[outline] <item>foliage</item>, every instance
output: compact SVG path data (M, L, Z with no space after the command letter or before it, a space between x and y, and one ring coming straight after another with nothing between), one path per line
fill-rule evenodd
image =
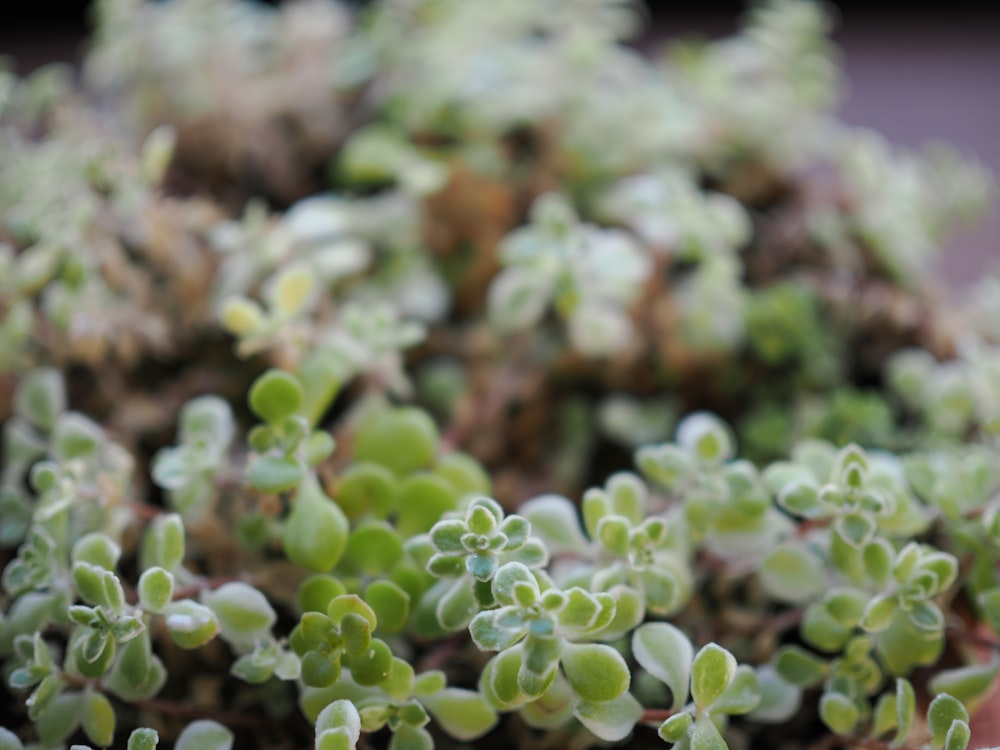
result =
M180 750L276 747L427 749L479 742L530 748L673 744L682 750L776 746L796 736L846 747L966 750L976 714L1000 669L1000 347L995 324L996 280L985 281L966 309L950 309L931 288L926 272L952 221L989 203L991 183L982 169L941 146L907 153L835 119L840 78L824 12L814 3L780 0L753 9L742 32L722 41L676 43L660 61L645 60L624 43L642 11L632 0L382 0L360 13L320 0L269 7L236 0L102 0L80 90L58 66L21 78L0 70L0 546L3 556L0 645L6 706L0 748L119 747L152 750L162 738Z

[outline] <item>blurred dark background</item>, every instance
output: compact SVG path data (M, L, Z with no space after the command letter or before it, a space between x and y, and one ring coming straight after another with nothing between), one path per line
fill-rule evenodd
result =
M850 87L840 114L846 122L879 130L895 143L916 147L929 140L944 139L979 159L1000 176L1000 10L981 10L982 2L951 0L930 5L869 0L841 0L832 4L841 15L834 38L841 48ZM0 0L0 55L14 56L17 70L23 73L49 61L79 61L89 25L88 12L91 0ZM746 3L720 0L646 0L652 17L651 28L640 42L644 48L655 47L658 41L691 31L717 37L734 31ZM942 276L957 290L990 267L1000 272L1000 209L952 239L941 265Z

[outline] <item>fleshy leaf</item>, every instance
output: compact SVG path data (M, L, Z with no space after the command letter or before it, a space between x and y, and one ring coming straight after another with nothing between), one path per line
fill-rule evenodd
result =
M576 693L583 701L596 703L614 700L629 688L631 674L627 665L620 653L606 644L584 644L580 645L566 643L562 653L562 666L568 680Z
M829 669L825 662L797 646L788 646L780 649L777 653L774 660L775 669L780 676L791 684L803 687L809 687L818 683L827 676Z
M632 642L633 654L640 666L656 678L665 683L671 692L672 698L671 710L679 710L687 701L694 652L690 640L677 628L666 623L651 623L640 626L633 635Z
M956 698L943 692L935 697L927 710L927 722L932 735L932 742L935 747L942 747L954 721L969 722L969 715L964 705Z
M691 693L696 705L700 708L706 708L712 705L723 693L733 680L737 669L737 662L731 653L715 643L709 643L697 653L692 663Z
M727 689L712 705L712 713L718 713L739 715L749 713L760 703L762 695L756 674L750 666L739 666Z
M174 746L175 750L231 750L234 738L232 733L227 728L215 721L207 720L197 720L186 726L177 739Z
M607 742L618 742L627 737L641 717L643 710L641 705L629 692L625 692L613 700L594 703L583 701L576 702L572 714L594 735Z
M856 704L847 696L840 693L827 692L822 695L820 702L820 716L825 725L836 733L846 735L853 731L860 718L860 712Z
M302 386L295 377L283 371L272 369L260 376L251 387L248 399L251 410L264 421L275 426L300 410L303 398Z
M423 704L443 730L456 739L467 742L477 739L491 730L498 723L496 713L479 692L455 688L444 688L421 699Z

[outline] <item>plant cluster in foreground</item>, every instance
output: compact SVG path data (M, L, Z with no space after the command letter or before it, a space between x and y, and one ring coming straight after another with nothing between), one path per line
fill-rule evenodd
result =
M722 41L677 43L657 62L623 44L642 14L631 0L384 0L357 14L325 0L262 7L240 0L99 0L97 30L79 82L58 66L21 78L0 69L0 664L6 696L0 750L106 747L151 750L162 740L178 750L505 747L675 746L681 750L766 747L964 750L1000 666L1000 356L996 280L987 279L956 309L932 289L927 272L952 221L988 205L993 187L983 170L940 145L909 153L835 119L840 77L820 5L782 0L754 8L742 32Z

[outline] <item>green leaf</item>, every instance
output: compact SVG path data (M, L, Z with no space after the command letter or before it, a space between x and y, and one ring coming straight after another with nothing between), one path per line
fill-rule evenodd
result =
M302 582L297 593L297 604L300 613L311 612L325 613L331 601L336 597L346 593L346 587L334 576L318 574L309 577Z
M977 598L978 603L994 632L1000 635L1000 587L990 589L980 594Z
M727 689L712 705L711 709L714 714L725 714L742 715L750 712L760 703L762 696L761 689L755 672L750 666L739 666Z
M644 712L641 705L629 692L625 692L613 700L600 702L577 701L573 709L573 714L589 731L600 739L607 742L619 742L629 735Z
M37 722L42 714L50 707L59 696L65 686L62 676L55 674L48 674L38 684L25 702L28 712L28 716L31 721Z
M378 639L372 639L367 651L360 654L349 654L345 657L353 678L358 684L368 686L379 684L388 678L392 665L392 653L388 645Z
M71 558L73 562L85 562L110 571L114 570L121 555L121 548L106 535L102 533L91 533L79 538L73 546Z
M821 698L820 703L820 717L826 726L836 733L844 735L850 734L860 719L860 712L855 702L847 696L840 693L825 692Z
M137 728L131 732L128 741L127 750L155 750L158 743L158 734L155 730L147 728Z
M24 747L19 738L12 732L6 728L0 727L0 750L24 750Z
M364 598L372 608L377 617L380 631L384 633L394 633L399 631L405 626L409 616L410 596L396 584L387 580L376 580L369 584L364 593Z
M704 464L718 464L732 457L735 448L729 430L723 421L713 414L706 412L696 412L683 419L677 427L677 444L693 452Z
M420 472L410 476L400 484L397 499L399 510L396 521L396 532L404 538L427 532L438 522L445 513L457 509L458 497L446 480L428 472Z
M72 573L75 586L82 599L89 604L96 606L107 606L103 578L106 571L102 568L83 562L77 562L73 564Z
M349 735L346 729L338 728L316 733L315 750L354 750L356 743L350 739Z
M384 411L371 417L360 428L355 438L354 449L355 460L374 462L387 468L398 476L403 477L431 465L435 456L439 439L437 429L433 421L425 412L412 406Z
M944 614L934 602L927 600L913 602L908 615L911 622L917 629L928 634L942 634L945 626Z
M897 698L895 694L886 693L881 696L875 708L870 736L877 737L884 734L897 727L897 719L898 713Z
M302 656L300 672L303 683L309 687L318 688L325 688L335 684L341 676L341 661L338 655L328 656L311 649Z
M402 724L393 734L389 744L389 750L433 750L434 746L434 742L432 737L426 729L414 727L407 724Z
M301 481L291 513L286 521L282 537L285 554L293 563L313 572L324 573L332 569L342 557L347 546L349 531L349 522L341 510L324 492L315 474L309 473Z
M262 375L252 384L248 399L251 410L264 421L273 426L279 425L288 417L298 412L301 408L304 395L302 387L298 380L291 375L280 370L272 369Z
M115 723L115 712L109 701L103 694L90 691L84 694L82 709L82 724L84 731L91 742L101 747L111 746L114 738Z
M277 615L265 596L260 591L249 585L241 582L231 582L211 591L203 591L201 598L203 604L215 614L219 624L221 637L239 647L250 647L257 640L268 636L277 619Z
M494 279L488 290L488 319L500 332L509 332L524 329L538 322L543 317L553 291L553 281L548 275L533 272L521 267L510 267L501 271Z
M175 750L231 750L233 742L233 734L224 726L212 720L196 720L185 727L178 737L174 746Z
M520 647L515 646L500 652L488 662L482 673L479 686L481 692L491 704L499 710L508 710L526 702L527 698L520 686L518 676L521 669L523 653Z
M694 725L690 731L690 743L691 750L728 750L728 747L714 723L707 716L701 716L695 721Z
M344 699L340 699L332 702L321 711L315 721L315 729L317 737L324 732L334 729L344 729L352 747L359 740L361 732L361 720L357 709L352 701ZM319 744L317 740L317 749Z
M964 705L956 698L950 695L942 693L935 697L928 708L927 717L928 726L931 732L933 745L938 748L944 746L948 734L954 721L969 722L969 715Z
M662 444L663 445L641 447L636 454L636 462L642 473L664 488L669 490L681 480L691 475L695 470L694 462L689 453L674 445Z
M801 689L782 678L775 669L768 666L764 666L757 669L758 680L761 690L761 700L757 707L749 714L749 718L762 723L781 724L790 720L800 710L802 699L802 693Z
M355 462L341 474L337 490L337 500L346 515L353 520L361 518L367 514L371 514L378 518L386 518L396 503L398 484L396 477L387 468L375 463Z
M220 626L215 614L207 607L190 600L179 600L171 603L164 611L167 630L174 642L186 649L192 649L197 648L206 643L218 634Z
M445 689L447 683L447 679L445 673L439 670L430 670L417 675L414 679L412 690L412 694L416 697L422 698L430 696L439 691Z
M800 605L805 604L819 597L827 589L826 568L822 560L802 545L792 542L782 542L775 546L761 563L758 572L761 582L768 594L779 601Z
M896 678L896 721L897 731L892 744L897 747L902 746L915 720L916 712L916 699L915 692L910 682L903 678Z
M117 618L112 626L112 634L115 640L119 643L126 643L137 637L145 631L145 626L140 618L132 615L122 615Z
M694 652L690 641L679 629L666 623L651 623L640 626L633 635L632 642L633 655L641 666L653 676L667 685L671 692L672 700L671 709L677 712L687 701Z
M478 692L456 688L445 688L425 696L421 700L423 704L445 732L456 739L466 742L478 739L494 728L498 721L496 713L483 696Z
M55 423L57 416L66 409L66 395L62 374L54 368L38 368L25 375L14 394L13 409L16 414L44 432L50 431Z
M829 671L828 665L822 660L797 646L789 646L779 649L774 658L774 668L780 676L791 684L802 687L810 687L825 679Z
M481 463L471 455L460 452L453 452L439 458L433 468L433 473L447 480L457 494L463 497L471 495L490 495L492 491L492 481Z
M889 627L898 606L897 600L892 596L877 596L871 600L865 610L860 623L861 628L870 633L882 631Z
M247 480L252 486L265 492L278 493L292 488L310 474L304 464L294 457L271 454L255 457L250 464L247 471Z
M862 558L866 575L879 589L885 588L889 581L892 571L893 560L895 553L891 543L881 538L876 538L867 544L864 549Z
M518 509L519 514L528 520L534 534L541 538L552 555L569 552L582 552L587 549L588 543L580 528L580 518L577 509L567 498L556 495L543 495L524 502Z
M168 571L173 571L182 563L185 553L185 534L181 517L177 514L165 514L155 517L149 525L143 540L142 561L143 569L155 566L161 567Z
M381 521L373 521L356 527L350 534L344 553L344 562L350 569L374 577L383 575L401 559L404 553L402 541L396 532L388 523Z
M986 694L1000 669L1000 657L993 651L989 664L977 664L949 670L940 671L932 677L928 684L929 691L935 695L942 693L946 693L967 704Z
M79 727L84 694L77 692L64 693L56 697L40 715L35 723L35 728L42 743L46 746L61 746ZM0 739L0 748L5 747Z
M370 646L372 638L370 624L365 618L358 614L352 612L344 615L340 621L340 634L343 640L344 649L350 654L363 654ZM307 626L307 619L303 618L304 631Z
M373 631L379 626L375 611L357 595L348 594L335 597L327 607L327 616L335 623L339 625L345 616L349 614L359 615L368 622L370 630Z
M629 537L631 526L628 520L621 516L612 515L601 518L597 524L595 536L605 548L614 555L624 557L628 555L629 549Z
M174 578L172 574L159 567L152 567L143 572L138 581L139 604L144 610L154 613L162 613L172 598L174 586Z
M966 750L971 738L971 732L968 723L956 720L952 724L946 736L944 746L944 750Z
M106 438L103 430L94 422L81 414L70 412L63 412L57 419L53 428L51 438L51 457L58 461L66 461L76 458L82 458L94 454Z
M862 548L872 540L877 530L877 524L870 516L860 513L852 513L841 516L837 519L834 529L845 542L858 549Z
M627 665L620 653L606 644L584 644L580 645L567 643L563 646L561 663L565 674L574 691L583 701L596 703L614 700L629 688L631 674Z
M470 621L475 622L473 618L478 609L474 591L474 581L468 577L463 577L455 580L446 590L436 606L435 614L438 624L448 632L452 632L462 629L468 625L472 627ZM473 635L474 641L477 636Z
M693 718L691 714L687 712L684 712L675 714L664 721L660 726L658 730L658 735L665 741L669 743L676 743L681 741L688 733L693 722Z
M709 643L697 653L692 663L691 693L696 705L700 708L708 708L720 697L733 680L737 667L736 660L730 652L715 643Z

